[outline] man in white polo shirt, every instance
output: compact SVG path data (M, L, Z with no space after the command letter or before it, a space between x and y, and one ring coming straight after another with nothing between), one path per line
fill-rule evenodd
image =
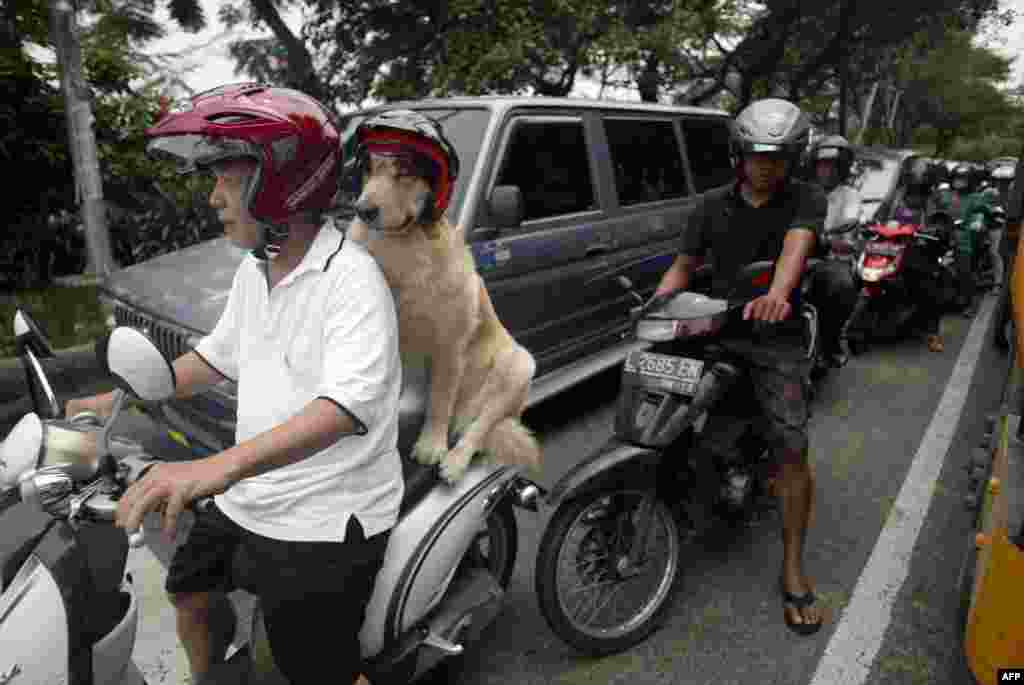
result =
M186 397L226 378L238 383L237 445L216 455L195 461L157 465L121 498L117 524L132 531L148 512L164 508L164 528L172 535L180 512L192 501L214 495L214 507L198 513L187 541L177 550L168 573L167 590L178 614L178 631L197 683L224 654L214 644L209 619L212 605L237 586L259 595L276 664L293 685L322 684L325 672L336 683L363 683L358 635L404 491L397 447L397 416L401 380L395 307L383 275L370 255L321 218L338 188L339 135L325 108L300 92L252 84L228 86L194 97L187 111L170 114L148 131L150 155L178 163L180 171L211 170L217 181L210 198L232 243L254 251L240 264L223 314L212 333L174 363L178 397ZM69 402L68 415L87 409L109 414L113 397L105 395Z

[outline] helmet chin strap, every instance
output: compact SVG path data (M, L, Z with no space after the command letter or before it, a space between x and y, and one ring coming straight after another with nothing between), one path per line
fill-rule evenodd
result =
M268 224L263 224L262 237L262 243L252 250L253 257L261 261L272 262L278 257L284 244L288 237L289 231L287 225Z

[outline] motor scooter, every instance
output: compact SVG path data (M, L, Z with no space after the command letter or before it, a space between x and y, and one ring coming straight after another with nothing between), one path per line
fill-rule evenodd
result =
M360 635L367 676L375 683L410 683L440 665L451 665L497 616L512 573L518 542L513 506L534 510L542 490L513 468L477 461L456 486L443 485L435 470L403 458L406 480L399 522L392 531L382 570L378 575ZM70 508L80 517L108 524L102 528L119 536L124 547L146 544L146 527L127 536L111 527L118 497L160 460L142 451L137 444L121 447L109 437L129 397L157 403L173 395L175 382L172 365L145 333L130 327L116 327L96 348L101 361L118 387L112 416L99 427L91 427L93 470L66 470L64 462L78 463L87 457L76 451L60 451L54 470L34 456L58 449L48 442L62 423L38 418L34 413L23 418L4 445L6 481L19 484L7 494L19 500L38 501L56 518L64 513L64 501L82 501ZM287 683L276 668L258 605L253 615L250 642L208 671L203 685ZM419 408L420 422L426 395L424 387L403 387L403 403ZM47 620L38 629L76 635L78 626ZM47 385L41 366L36 372L40 385ZM23 671L30 660L14 655ZM26 682L49 682L32 676ZM194 504L199 507L209 504L206 499Z
M698 276L687 291L673 291L645 302L625 276L619 280L639 304L632 312L636 338L648 347L630 353L624 362L613 437L594 453L586 456L552 487L546 501L556 508L542 537L537 559L535 582L540 607L549 626L566 643L587 654L604 655L623 651L645 639L663 623L672 608L686 560L685 544L718 523L743 524L758 520L775 503L767 485L772 473L763 417L753 398L744 350L759 346L756 337L771 325L741 320L745 303L768 291L774 266L770 261L750 265L737 277L741 284L726 300L703 295ZM803 346L792 361L809 364L819 346L816 310L796 294L795 322L803 334Z
M854 308L843 329L842 336L853 349L862 350L871 339L905 336L920 316L920 305L907 281L906 263L911 251L922 251L926 262L933 264L933 273L940 299L939 306L945 308L952 304L957 295L952 249L944 235L924 231L918 224L871 223L863 229L863 244L855 266L855 274L860 285L860 292Z
M15 314L16 348L29 376L29 385L37 412L29 413L17 423L0 446L0 682L4 685L64 683L75 685L144 685L144 678L131 659L138 625L138 602L131 575L125 572L129 546L124 534L109 524L114 506L112 496L118 492L111 455L123 456L141 451L139 443L112 436L86 416L74 421L61 420L58 402L39 359L55 357L44 333L28 312L19 309Z

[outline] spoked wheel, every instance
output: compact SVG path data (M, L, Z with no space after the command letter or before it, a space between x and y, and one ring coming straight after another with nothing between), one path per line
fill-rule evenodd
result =
M659 627L667 617L677 590L681 556L679 527L667 506L649 490L591 491L565 503L555 513L541 543L536 570L536 588L541 609L551 629L564 641L580 651L595 655L602 655L620 652L642 641ZM642 536L644 532L646 539L635 563L630 557L630 551ZM649 504L647 517L642 514L642 503ZM641 530L641 518L646 518L646 531Z

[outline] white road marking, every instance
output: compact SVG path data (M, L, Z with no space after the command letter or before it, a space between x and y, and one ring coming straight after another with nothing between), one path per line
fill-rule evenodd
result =
M937 409L921 442L894 506L854 590L853 595L819 663L810 685L860 685L866 681L891 620L893 606L906 579L915 545L932 500L934 489L951 443L956 434L959 419L966 401L974 372L981 354L997 298L985 296L965 341Z

